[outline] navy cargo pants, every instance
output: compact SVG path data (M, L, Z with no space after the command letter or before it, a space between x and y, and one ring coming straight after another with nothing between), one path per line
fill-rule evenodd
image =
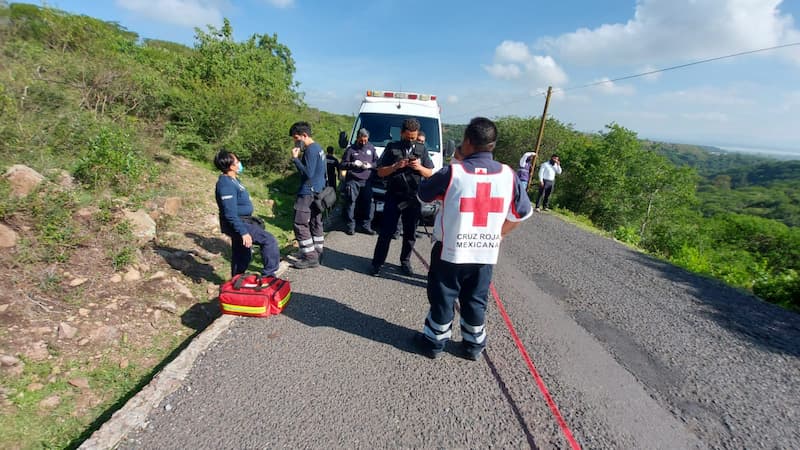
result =
M434 352L441 352L452 335L452 324L455 316L454 305L457 298L459 302L461 319L460 324L465 351L473 355L478 355L486 346L485 318L488 299L488 293L494 266L490 264L454 264L441 259L442 242L436 242L431 252L431 263L428 275L427 292L430 308L423 330L425 336Z

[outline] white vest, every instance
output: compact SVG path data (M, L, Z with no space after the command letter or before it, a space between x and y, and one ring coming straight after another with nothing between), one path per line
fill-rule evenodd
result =
M436 221L433 239L443 243L441 258L446 261L459 264L496 264L499 254L502 226L509 215L514 198L514 173L510 167L503 165L499 173L487 173L487 169L476 168L476 173L467 173L461 163L454 163L451 167L452 172L450 184L443 198L441 211Z

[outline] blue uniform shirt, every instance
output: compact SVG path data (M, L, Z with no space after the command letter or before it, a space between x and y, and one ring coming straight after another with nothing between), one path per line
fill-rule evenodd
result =
M300 173L301 179L301 183L297 195L312 195L314 192L319 193L325 188L326 182L325 176L327 163L325 153L323 149L318 143L314 142L304 150L302 157L302 161L297 158L293 158L294 163Z
M252 215L254 210L249 194L245 187L236 179L223 174L219 176L216 186L215 193L216 201L219 209L220 227L223 233L230 235L235 233L241 235L248 234L248 230L240 217Z

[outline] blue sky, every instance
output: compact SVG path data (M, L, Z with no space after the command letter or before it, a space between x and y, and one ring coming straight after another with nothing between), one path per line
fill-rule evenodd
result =
M641 137L677 142L762 149L781 149L800 153L800 45L587 88L574 88L595 82L749 50L800 42L800 1L764 0L564 0L556 2L506 1L483 2L442 0L368 1L268 0L120 0L96 1L60 0L46 2L50 6L119 23L143 37L193 44L194 27L219 26L224 16L231 20L236 38L242 40L253 34L277 34L280 41L290 48L297 65L296 78L308 104L330 112L354 114L366 89L402 90L439 95L445 123L464 123L474 116L540 116L547 86L556 88L548 114L583 131L598 131L613 121L637 132Z

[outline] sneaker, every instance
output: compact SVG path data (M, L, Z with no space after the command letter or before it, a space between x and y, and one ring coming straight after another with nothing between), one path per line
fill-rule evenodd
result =
M542 210L538 207L536 207L535 210L536 212L540 212Z
M296 261L291 266L296 269L300 269L315 268L319 266L319 260L301 259Z
M380 266L371 266L371 268L369 274L372 276L376 277L380 277L381 275L382 267Z
M392 237L393 240L398 240L400 238L400 234L394 234Z
M415 333L413 340L413 345L415 349L419 354L424 356L430 359L436 359L440 357L443 352L434 350L428 340L420 333Z
M290 262L294 262L303 259L303 257L301 253L300 252L296 252L291 254L286 255L286 259L290 261Z
M346 230L346 234L351 236L355 234L355 230L351 229L347 229L349 230Z
M401 266L401 270L405 275L410 276L414 276L414 272L410 264L411 263L402 263Z
M544 207L543 209L544 211L548 211L551 209L548 207Z

